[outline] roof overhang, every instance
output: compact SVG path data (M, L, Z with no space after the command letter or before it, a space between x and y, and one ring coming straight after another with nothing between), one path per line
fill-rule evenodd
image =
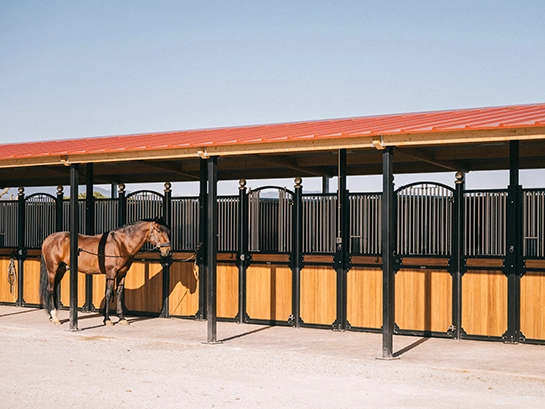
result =
M331 176L336 174L336 154L340 148L348 151L348 174L381 174L381 151L387 147L397 147L394 163L396 173L412 173L446 171L496 170L508 168L508 141L521 140L521 168L543 168L545 159L545 104L538 105L462 110L447 112L423 113L284 124L111 137L78 139L73 140L0 145L0 185L9 186L55 185L68 183L68 165L94 163L96 183L103 183L199 180L199 159L215 156L219 157L219 179L290 177L295 176Z

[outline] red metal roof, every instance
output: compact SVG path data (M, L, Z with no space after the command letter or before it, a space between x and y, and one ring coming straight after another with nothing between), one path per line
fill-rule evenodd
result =
M303 122L209 129L127 135L11 144L0 145L0 160L46 157L50 156L147 151L181 148L273 143L279 142L358 137L365 136L444 132L454 132L464 130L477 130L522 128L545 126L545 103L539 104L427 112L361 117Z

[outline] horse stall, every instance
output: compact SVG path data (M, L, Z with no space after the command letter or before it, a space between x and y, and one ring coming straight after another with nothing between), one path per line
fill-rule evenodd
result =
M21 186L16 197L0 201L0 267L4 273L0 286L0 303L28 306L39 306L41 243L52 233L63 231L93 235L115 230L140 220L161 217L170 229L170 256L161 256L153 245L145 245L136 256L126 279L125 307L131 314L208 320L209 342L215 342L215 319L322 329L381 332L383 336L383 357L392 359L391 336L395 334L545 344L545 317L541 307L545 301L545 189L523 189L519 183L520 158L525 158L524 168L542 168L545 105L522 106L302 123L122 137L120 150L110 149L111 138L97 139L97 147L87 147L86 140L76 141L82 147L56 155L56 145L28 145L37 151L27 157L17 146L8 146L0 167L2 184L40 186L70 182L71 191L78 191L78 174L86 174L86 192L92 192L93 183L111 183L119 188L110 198L65 198L62 185L55 195L37 192L27 195ZM77 312L69 303L77 299L77 308L87 312L115 308L105 304L105 276L69 272L60 283L61 306ZM465 173L470 170L505 170L509 161L509 182L505 189L465 189ZM121 179L129 183L200 181L199 197L172 197L171 182L165 182L163 192L144 190L127 193ZM452 185L420 180L403 186L394 186L394 167L400 173L453 172ZM382 192L348 191L346 175L376 175L382 173ZM303 175L327 178L337 175L338 192L303 193ZM248 174L257 179L294 178L293 186L245 186ZM217 181L240 180L238 191L229 196L217 196ZM382 124L385 132L375 133L375 125ZM24 174L17 170L29 164Z
M382 324L381 193L351 193L347 195L349 210L349 263L346 272L345 306L338 307L340 292L336 267L339 215L338 194L303 194L298 204L294 191L282 187L266 186L253 189L241 188L239 196L218 197L218 230L217 313L219 319L255 323L294 325L295 314L299 316L301 326L337 329L338 308L346 308L346 330L379 332ZM506 273L508 190L465 190L461 182L452 187L430 182L418 182L396 189L395 333L454 338L456 319L460 324L459 337L470 339L505 340L508 324L508 277ZM170 197L164 193L141 191L125 195L122 187L118 199L94 199L94 231L98 234L124 224L166 213L164 207L169 207L173 256L168 271L166 316L198 319L202 307L199 284L199 197ZM0 217L2 221L0 266L7 276L0 284L0 303L39 306L40 246L45 237L57 230L66 230L68 225L68 202L60 189L57 197L47 194L25 195L21 189L19 199L0 201ZM545 190L519 190L522 203L523 274L520 278L520 298L519 325L523 341L545 343L545 319L540 309L545 299ZM163 265L158 254L148 245L136 257L126 279L125 305L130 314L158 316L165 313ZM79 273L78 308L90 310L104 310L105 277L93 274L89 290L85 275ZM294 275L294 233L297 223L301 223L299 279ZM60 298L63 307L70 306L70 275L66 274L61 283ZM80 200L80 231L85 230L87 216L85 200ZM457 257L461 276L459 289L455 283ZM9 221L19 219L24 208L23 226Z

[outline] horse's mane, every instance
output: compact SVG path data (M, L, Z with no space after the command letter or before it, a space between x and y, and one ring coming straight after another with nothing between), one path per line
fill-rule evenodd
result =
M124 225L118 228L113 230L113 231L120 230L129 229L137 225L142 223L153 222L157 223L162 231L170 235L170 230L167 226L162 218L151 218L149 219L141 219L133 222L127 223Z

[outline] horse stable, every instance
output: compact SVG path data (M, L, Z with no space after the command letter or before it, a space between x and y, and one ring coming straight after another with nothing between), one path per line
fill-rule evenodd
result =
M125 282L126 306L131 313L207 320L207 342L217 342L216 320L377 332L382 334L382 358L393 358L393 334L402 334L545 344L545 189L525 189L519 183L519 169L543 169L545 162L545 104L526 105L403 114L238 127L0 145L0 187L18 187L18 197L0 201L0 303L33 307L39 305L40 247L45 238L56 231L70 231L70 270L61 282L60 297L62 305L70 310L69 329L77 330L78 311L104 310L105 276L78 273L78 232L92 236L147 218L162 217L171 230L172 254L164 258L151 248L136 255ZM465 173L484 170L509 170L509 184L503 189L469 190L465 188ZM395 187L394 174L452 171L452 185L423 181ZM347 191L347 176L382 174L382 192ZM337 193L302 193L306 177L338 178ZM171 182L200 181L200 194L195 197L173 197ZM78 197L80 181L88 194L96 184L111 184L117 188L113 198ZM247 179L293 178L293 186L245 186ZM125 183L164 182L164 191L126 192ZM239 180L239 188L230 196L217 196L218 180ZM57 194L41 193L25 194L25 187L57 187ZM70 199L64 199L65 186L70 185Z

